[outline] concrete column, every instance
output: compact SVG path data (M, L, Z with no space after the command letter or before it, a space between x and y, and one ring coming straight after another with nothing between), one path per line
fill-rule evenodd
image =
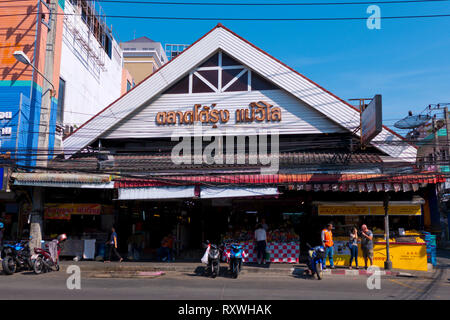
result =
M52 87L49 81L53 82L55 53L56 31L56 27L57 21L56 17L58 4L57 0L51 0L49 4L52 13L50 16L50 29L48 30L47 37L45 58L44 75L48 81L43 81L43 92L41 104L40 121L40 128L38 136L38 143L37 166L40 167L46 167L49 153L49 130L52 99Z
M44 191L42 187L33 187L32 207L30 223L30 236L33 238L30 242L30 247L32 254L35 247L41 248L41 244L43 229L43 214L44 210L43 191Z

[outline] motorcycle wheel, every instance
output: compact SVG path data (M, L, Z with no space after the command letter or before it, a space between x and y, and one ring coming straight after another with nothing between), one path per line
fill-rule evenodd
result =
M36 275L37 274L41 274L44 270L45 266L44 265L43 259L42 257L38 257L35 261L34 264L33 269Z
M316 272L318 280L321 280L323 276L322 265L321 263L317 263L316 266Z
M60 268L59 263L58 263L55 268L57 270L55 271L60 271Z
M8 275L11 275L15 273L16 271L16 264L12 256L6 256L2 261L3 272Z

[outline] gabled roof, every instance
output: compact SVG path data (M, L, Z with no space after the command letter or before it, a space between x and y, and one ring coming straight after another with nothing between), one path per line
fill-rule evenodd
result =
M352 132L359 126L360 116L359 110L286 65L220 24L215 27L176 57L163 66L138 85L86 122L71 135L64 140L64 153L66 157L79 151L93 142L120 121L172 85L188 72L215 52L221 50L244 65L260 74L282 89L288 92L342 127ZM382 131L371 144L392 157L408 162L416 162L417 148L406 143L402 137L384 126ZM359 136L359 131L354 134Z
M136 39L130 40L123 43L142 43L151 42L155 42L155 41L145 36L141 37L140 37Z

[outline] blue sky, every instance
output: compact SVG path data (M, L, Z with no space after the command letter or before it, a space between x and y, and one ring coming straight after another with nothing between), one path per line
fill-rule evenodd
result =
M340 97L344 99L363 97L370 97L378 93L383 94L383 116L385 124L392 126L395 121L407 115L408 110L420 113L428 104L450 102L450 17L442 18L411 20L381 20L381 30L369 30L366 26L366 21L285 22L197 21L173 21L107 18L108 23L121 41L131 40L135 37L145 36L163 43L192 43L220 22L232 30ZM367 5L338 6L288 7L181 6L103 3L102 6L107 15L127 15L150 16L268 18L344 17L367 17ZM450 13L450 2L439 3L380 5L382 16L418 15ZM264 2L264 0L234 0L229 2ZM319 0L323 2L338 2L343 0ZM208 2L224 2L224 0L208 0ZM311 2L313 1L297 0L291 2Z

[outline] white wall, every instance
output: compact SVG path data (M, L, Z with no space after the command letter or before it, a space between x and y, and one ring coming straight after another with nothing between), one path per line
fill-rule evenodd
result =
M74 125L79 126L119 97L121 93L122 69L122 62L123 58L122 51L118 44L114 40L112 46L112 58L109 57L92 34L89 34L87 25L83 22L79 16L65 16L61 60L61 76L66 82L64 110L64 124ZM81 37L88 40L93 51L89 53L78 38ZM66 0L65 7L65 13L73 13L74 9L70 2ZM103 68L91 55L96 54L104 64Z
M194 133L194 125L189 124L163 125L158 125L155 120L158 112L166 111L188 111L193 110L195 103L209 106L214 103L218 105L214 109L228 109L231 117L227 123L217 123L218 129L227 130L226 134L240 134L242 129L273 129L278 130L280 134L309 134L346 132L346 131L318 112L303 103L283 90L267 90L260 91L213 93L183 94L164 94L144 106L138 111L130 115L101 137L108 139L133 137L138 138L161 137L171 137L175 129L183 129L192 134ZM257 102L263 100L282 110L282 120L278 122L257 122L236 124L235 114L237 109L248 109L249 102ZM208 124L206 127L212 128Z

